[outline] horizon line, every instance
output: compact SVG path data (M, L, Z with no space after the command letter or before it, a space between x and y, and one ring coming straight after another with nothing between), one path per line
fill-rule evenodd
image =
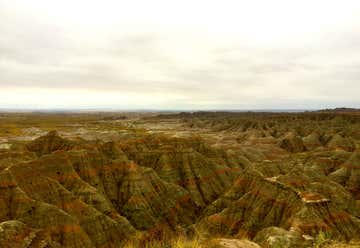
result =
M33 112L304 112L311 111L330 110L341 109L356 110L360 110L360 108L348 107L319 108L248 108L240 109L242 108L234 109L219 108L209 109L192 109L188 108L180 109L171 109L149 108L126 109L116 108L0 108L0 112L28 112L26 113Z

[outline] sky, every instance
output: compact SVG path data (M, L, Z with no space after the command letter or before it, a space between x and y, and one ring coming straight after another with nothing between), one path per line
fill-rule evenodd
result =
M153 0L149 1L89 0L0 0L0 108L29 109L119 109L123 110L142 109L188 110L229 109L314 109L338 107L360 107L360 0L251 0L191 1Z

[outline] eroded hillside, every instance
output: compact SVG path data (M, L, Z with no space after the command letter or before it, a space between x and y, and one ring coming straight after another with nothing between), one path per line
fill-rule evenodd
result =
M151 242L181 235L185 240L197 237L199 246L242 247L309 247L327 243L331 241L356 242L360 234L360 116L357 111L347 112L331 112L285 113L245 113L205 112L170 114L135 114L113 113L72 114L6 113L0 116L0 247L104 247L143 246Z

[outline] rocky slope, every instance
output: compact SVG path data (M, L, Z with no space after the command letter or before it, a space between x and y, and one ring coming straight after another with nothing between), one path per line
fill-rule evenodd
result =
M154 133L131 126L127 133L113 130L114 136L108 135L103 139L83 137L81 132L60 132L52 131L31 141L17 139L0 149L0 247L122 247L131 239L143 237L142 246L152 239L162 239L166 235L181 233L190 237L196 233L204 239L217 237L223 246L244 244L265 247L309 247L316 243L320 233L334 240L350 240L360 236L360 126L359 115L346 113L314 113L292 114L264 113L209 113L203 112L159 116L141 121L156 121L160 127L163 120L176 122L188 135L181 135L169 129L165 132ZM119 120L102 118L100 122L87 124L92 127L98 125L115 128ZM240 241L246 237L257 244Z
M10 229L3 233L4 244L18 237L29 240L29 247L37 247L34 240L40 232L43 241L54 246L69 247L119 247L138 230L153 230L157 229L173 231L192 225L200 210L219 196L231 183L241 165L238 161L232 161L225 153L207 148L199 140L195 141L168 139L161 137L150 137L148 142L136 140L122 143L96 141L91 143L78 140L71 141L60 137L55 131L26 144L21 148L24 154L29 154L24 159L10 163L4 158L0 179L1 201L0 221L5 229ZM3 158L12 157L13 151L9 150L3 154ZM159 139L167 148L159 147ZM139 147L134 144L140 144L145 147ZM23 244L20 238L19 247Z

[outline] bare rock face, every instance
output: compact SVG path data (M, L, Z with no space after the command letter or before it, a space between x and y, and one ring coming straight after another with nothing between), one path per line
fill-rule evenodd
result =
M344 186L351 192L356 200L360 200L360 151L356 149L352 154L348 160L343 164L341 166L339 169L329 175L330 178Z
M60 247L53 243L48 236L42 234L40 230L33 229L28 227L23 223L19 221L14 220L10 221L7 221L0 223L0 246L6 248L38 247Z
M125 216L139 229L146 229L155 228L159 225L164 227L168 226L174 229L178 223L190 225L195 217L194 209L194 205L190 197L189 193L182 188L176 185L167 183L161 180L151 168L135 167L125 176L119 189L120 200L118 207Z
M1 195L0 204L1 208L0 215L0 221L6 221L15 220L20 221L30 228L38 230L49 238L53 243L63 247L118 247L136 231L125 217L120 216L103 193L80 178L72 163L72 158L69 152L60 150L59 146L45 145L33 151L43 156L32 161L15 164L0 172L0 187ZM46 140L53 139L58 140L58 137L47 135ZM63 141L62 144L68 144L68 141ZM45 155L51 151L53 153ZM63 148L68 146L60 146Z
M58 150L67 150L71 149L72 145L73 144L69 141L60 137L56 131L52 131L47 134L36 139L27 144L27 149L32 152L34 152L39 156L46 154L48 154Z
M172 184L176 184L187 190L190 194L191 198L198 207L202 208L213 201L224 192L224 190L230 187L231 183L241 170L242 165L241 161L233 158L226 153L208 147L198 139L190 140L160 137L150 137L144 140L139 140L123 145L123 148L128 157L135 161L140 165L153 168L162 180Z
M91 142L71 141L61 138L55 131L26 144L25 150L34 154L27 162L17 161L9 165L1 172L0 185L8 197L0 204L3 210L0 221L21 221L27 228L39 230L54 244L66 247L119 247L138 230L147 230L162 229L175 230L181 226L185 228L193 224L201 209L213 201L229 187L244 165L241 160L223 151L207 147L203 142L197 139L190 140L169 138L158 136L122 143L97 141ZM18 202L14 207L11 203L18 197L24 197L28 200ZM49 220L43 216L50 216Z
M215 245L215 247L220 248L262 248L257 244L248 240L229 239L225 239L225 238L223 239L218 239L214 241Z
M359 154L355 128L358 124L356 119L337 119L327 115L302 117L294 114L285 115L271 114L258 117L251 113L245 114L246 118L218 117L216 113L195 115L199 117L187 121L184 126L209 128L205 141L198 137L176 138L161 134L151 134L144 132L120 136L114 131L115 139L110 132L106 140L76 138L68 140L53 132L30 142L17 141L8 149L0 150L0 247L34 247L122 247L129 239L140 236L150 240L169 233L198 233L230 238L218 240L221 247L277 247L281 245L292 247L307 247L320 231L328 233L333 237L346 240L360 236ZM340 128L344 123L348 123L347 128ZM182 118L192 115L184 113ZM250 238L254 243L242 238ZM215 137L212 143L209 137Z
M314 132L310 134L302 139L303 141L303 143L307 150L312 150L322 146L321 139L321 137L318 132Z
M108 243L120 244L122 239L125 239L127 235L131 230L131 224L124 222L118 222L78 198L77 192L80 187L85 191L95 191L92 187L81 180L69 162L66 153L59 153L44 156L40 159L32 162L20 164L9 168L22 190L33 199L47 203L57 207L64 211L78 221L81 227L87 234L95 246L104 245ZM122 228L128 224L128 231ZM107 199L98 197L99 200L105 201ZM26 180L24 179L30 177Z
M332 192L328 189L318 187L305 178L301 176L297 179L295 174L288 178L285 176L265 178L260 173L255 170L250 169L245 171L238 177L233 186L223 197L211 204L205 212L206 214L198 224L199 229L210 233L211 234L220 233L224 235L231 235L237 237L255 237L261 230L272 226L276 226L287 230L291 229L296 231L300 235L314 235L320 230L326 230L336 236L348 239L359 234L360 230L360 221L354 216L355 212L347 204L355 203L347 195L348 203L345 202L338 206L341 201L336 198L332 199L331 193L325 196L321 193ZM332 187L342 187L337 184ZM336 188L333 190L337 191L340 189Z
M221 233L225 235L233 235L236 237L254 237L258 231L269 226L285 226L289 218L301 208L301 203L298 199L296 192L272 181L268 181L254 171L249 170L237 179L233 186L226 195L232 203L224 204L225 208L216 213L204 218L200 223L200 228L205 228L211 233Z
M288 134L280 140L279 145L282 148L289 152L295 153L296 152L302 152L306 150L303 141L300 136L297 136L297 135L293 133L290 133Z
M36 155L31 152L22 150L17 150L14 149L10 150L0 151L0 171L12 165L17 164L21 162L31 160L36 159Z
M355 146L353 142L350 138L341 136L340 134L335 134L330 140L327 144L327 148L328 147L331 149L336 149L343 150L351 152L355 150Z
M15 178L8 168L0 173L0 192L2 197L0 201L1 210L0 213L0 221L18 220L25 224L30 228L39 229L46 234L50 236L54 243L67 247L94 247L89 238L81 227L79 222L73 217L55 206L30 198L19 186Z
M311 247L312 245L313 237L309 236L301 236L298 232L292 231L288 231L284 229L277 227L270 227L262 230L258 233L254 239L254 241L264 247L274 248L279 247L300 247L298 248L305 247Z
M104 157L102 159L97 152L91 151L70 152L70 160L79 176L93 187L104 195L114 209L111 210L103 204L99 205L98 197L90 196L79 192L84 199L105 212L119 213L127 218L137 229L144 230L155 228L159 225L173 230L178 225L188 225L192 223L195 215L195 206L188 192L182 188L174 184L168 183L160 178L153 169L140 166L129 160L123 153L119 153L116 159L110 161Z

